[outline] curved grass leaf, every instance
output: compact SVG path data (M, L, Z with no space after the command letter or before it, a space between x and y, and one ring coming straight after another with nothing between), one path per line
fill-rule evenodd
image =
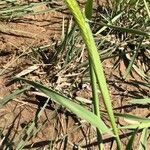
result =
M54 101L57 103L58 103L63 106L70 110L70 111L74 113L79 117L86 120L88 122L94 126L98 128L101 133L111 133L109 134L113 135L111 131L110 130L101 119L91 112L78 104L72 101L68 98L53 90L36 82L31 81L26 79L20 78L16 78L23 81L29 84L30 85L34 86L34 87L45 94L49 97Z

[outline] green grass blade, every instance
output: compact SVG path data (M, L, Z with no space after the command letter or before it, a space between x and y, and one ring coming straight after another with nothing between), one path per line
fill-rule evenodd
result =
M89 62L90 74L92 89L93 108L94 114L98 116L100 119L100 115L99 100L98 94L97 83L96 76L93 68L92 63L90 56L89 57ZM93 2L93 0L87 0L85 10L85 15L88 20L90 20L92 16ZM103 150L104 148L103 144L102 143L102 137L100 132L97 128L97 139L99 144L98 145L99 150Z
M22 93L30 88L30 86L26 87L22 89L18 89L14 91L13 92L13 93L6 96L3 96L5 97L1 100L0 101L0 108L7 104L7 103L13 99L18 95Z
M35 132L38 132L35 130L39 130L35 128L37 127L36 126L37 118L38 120L44 111L49 101L49 100L48 98L41 110L36 114L34 119L33 120L33 121L29 127L28 128L25 135L22 139L17 146L16 150L20 150L23 149L23 148L25 145L27 141L27 137L28 139L29 137L33 135L30 135L33 134L34 136Z
M133 29L122 27L117 26L103 23L96 23L102 26L106 26L112 28L121 32L125 32L133 34L135 34L147 37L148 38L150 38L150 32L147 32L136 29Z
M142 77L143 78L150 80L150 77L145 74L143 69L141 68L143 67L137 67L137 66L133 64L133 68L136 72L136 73ZM149 83L148 82L148 84L149 84Z
M91 79L92 93L93 110L95 115L97 115L100 119L100 113L99 102L98 91L97 86L97 82L94 70L92 66L92 63L90 57L89 60L90 74ZM101 134L97 128L97 139L99 144L98 145L99 150L103 150L104 149L103 146L102 142L102 138Z
M110 21L106 24L110 24L110 25L114 23L120 18L121 18L121 17L123 14L123 12L120 13L113 18L112 17L111 21ZM96 32L95 35L97 35L104 31L104 30L108 28L107 26L104 26Z
M136 129L136 128L140 129L149 128L150 126L150 122L144 122L136 124L135 124L123 126L121 127L118 128L120 129Z
M99 117L95 115L91 112L78 104L72 101L68 98L51 89L47 88L47 87L40 84L26 79L20 78L18 78L18 79L23 81L33 86L37 89L45 94L49 97L54 101L57 103L61 104L62 105L74 113L79 117L86 120L86 121L90 123L94 126L98 128L101 132L102 133L108 133L112 134L110 130L105 124Z
M150 88L150 83L147 83L135 80L131 80L131 82L133 85L137 85L138 86L139 85L144 86Z
M119 129L137 129L135 128L141 129L150 127L150 119L148 118L144 118L128 114L125 114L115 113L115 116L120 117L121 117L130 121L135 122L134 124L130 124L125 126L119 127Z
M135 130L132 134L130 138L126 147L126 150L132 150L132 148L136 135L138 131L138 128L136 129Z
M94 113L99 117L100 117L100 113L99 102L98 92L96 78L94 70L93 70L91 62L90 63L90 75L91 73L90 77L91 75L92 89L93 101Z
M92 16L93 2L93 0L87 0L85 8L85 16L88 17L86 18L90 20Z
M150 98L145 98L141 99L134 99L127 101L132 104L145 105L150 104Z
M113 3L115 11L114 9L115 13L116 12L120 11L122 2L124 0L114 0Z
M130 62L123 77L125 79L126 79L128 75L131 71L134 63L138 55L139 50L141 46L142 42L144 38L142 36L142 38L137 48L134 52L133 57L132 57Z
M149 18L150 20L150 10L147 2L145 1L147 0L143 0L144 2L145 7Z
M139 117L134 115L126 114L115 113L115 116L127 119L133 121L138 121L139 123L142 122L149 123L150 121L150 119L149 118L145 118Z
M78 25L81 32L81 34L85 43L86 44L89 55L92 62L92 65L94 69L100 90L101 90L105 106L107 110L108 114L109 117L111 122L114 134L115 134L118 147L118 149L121 149L121 144L120 139L118 133L118 129L117 129L114 116L111 102L108 89L107 86L106 79L104 73L102 64L100 60L96 45L93 37L92 32L88 23L86 20L85 16L82 13L80 9L76 0L71 0L73 1L67 0L65 0L66 3L69 9L73 15Z
M22 140L20 141L16 148L16 150L22 150L26 143L26 140L29 135L30 137L30 133L34 130L35 126L35 124L33 121L32 123L27 130L26 132L25 130L26 133Z
M139 142L140 146L139 144L139 150L147 150L148 148L147 142L148 138L148 134L149 136L148 132L148 128L144 128L146 129L143 129L140 139L140 144Z

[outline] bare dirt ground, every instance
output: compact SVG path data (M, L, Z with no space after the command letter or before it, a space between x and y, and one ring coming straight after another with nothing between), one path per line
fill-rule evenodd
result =
M7 85L9 79L35 63L40 65L40 62L29 56L33 48L36 48L45 45L50 45L48 48L48 53L50 53L54 50L50 47L55 41L59 41L61 37L63 18L68 18L65 12L53 11L52 12L36 15L28 15L23 18L10 22L0 22L0 93L0 97L1 99L22 85L15 83ZM55 149L77 149L77 145L81 145L84 149L95 149L96 141L94 128L93 130L90 125L86 124L86 126L80 126L80 122L74 115L70 114L65 110L64 110L52 103L47 106L37 125L37 128L43 124L40 132L34 135L24 148L25 149L30 149L30 147L45 149L55 144ZM45 101L45 98L28 93L26 93L14 99L5 106L0 109L0 126L2 133L0 143L1 149L3 149L1 143L7 139L9 144L14 146L20 139L13 140L26 125L31 124L33 118ZM115 61L108 60L103 61L103 63L110 90L111 97L114 109L118 112L122 112L134 114L143 117L149 116L149 106L137 106L131 107L131 105L127 103L128 97L133 97L137 95L141 96L145 96L149 94L149 89L143 86L131 84L128 84L128 81L124 82L120 76L126 70L123 62L119 63L118 67L113 69ZM44 71L39 67L33 74L27 75L31 79L36 79L41 81L48 85L50 84ZM76 91L75 95L90 98L91 92L88 87ZM138 75L134 74L127 79L130 80L134 80L143 81ZM128 120L118 120L119 124L123 125L128 123ZM45 10L48 8L44 5L35 10ZM104 141L108 142L108 149L109 149L111 140L107 139ZM126 139L124 133L120 133L124 136L124 144L126 144ZM56 107L58 107L58 111L56 111ZM135 150L136 148L136 142L135 144ZM115 149L115 146L111 149Z

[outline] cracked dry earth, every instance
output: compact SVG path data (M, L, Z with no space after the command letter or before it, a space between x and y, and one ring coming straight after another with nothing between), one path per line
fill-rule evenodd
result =
M33 58L29 56L33 48L39 47L45 45L50 45L48 48L48 53L52 52L51 44L60 39L61 35L63 18L67 21L68 16L64 9L64 13L59 11L51 11L45 14L33 15L28 15L20 19L10 22L0 22L0 93L0 99L9 94L14 90L22 86L18 83L7 85L7 83L11 77L19 73L28 67L32 66L33 62L40 64ZM52 102L46 108L43 114L38 121L37 128L42 127L41 131L35 134L29 141L23 149L30 149L30 147L44 149L48 149L53 142L55 149L77 149L77 145L81 145L82 148L94 150L96 145L95 130L87 123L81 127L81 122L73 115L62 109ZM0 149L4 148L2 143L4 142L7 136L8 142L13 150L21 138L13 140L25 126L31 124L33 118L45 101L45 97L29 94L31 93L26 93L15 98L4 107L1 107L0 112L0 126L1 130ZM117 112L123 112L143 117L149 116L149 106L132 106L127 102L128 98L139 94L141 96L148 96L150 91L148 88L141 86L127 83L129 81L123 82L120 76L126 68L122 62L119 64L119 68L113 69L114 62L116 61L106 60L103 63L105 70L105 72L109 86L111 97L114 109ZM28 76L31 79L40 80L48 85L48 81L44 73L38 68L34 73ZM91 91L89 87L83 89L77 90L75 95L91 99ZM106 149L116 149L116 145L111 143L111 139L106 136ZM131 75L127 80L142 80L135 73L133 78ZM118 123L122 125L128 124L128 120L119 119ZM37 8L33 11L46 10L47 6L44 5ZM124 145L126 145L127 141L125 137L126 133L122 133ZM25 135L25 131L23 131L22 136ZM102 103L102 108L104 111L104 107ZM136 150L136 142L134 147ZM140 139L137 136L137 141Z

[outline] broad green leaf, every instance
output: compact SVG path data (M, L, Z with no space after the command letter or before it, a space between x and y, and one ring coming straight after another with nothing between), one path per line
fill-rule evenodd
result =
M26 79L20 78L16 78L23 81L29 84L30 85L34 86L34 87L45 94L49 97L54 101L57 103L58 103L63 106L70 110L70 111L74 113L79 117L86 120L86 121L90 123L94 126L98 128L101 133L108 133L112 134L112 132L108 128L103 121L94 114L88 110L76 103L72 101L68 98L53 90L36 82L31 81Z

